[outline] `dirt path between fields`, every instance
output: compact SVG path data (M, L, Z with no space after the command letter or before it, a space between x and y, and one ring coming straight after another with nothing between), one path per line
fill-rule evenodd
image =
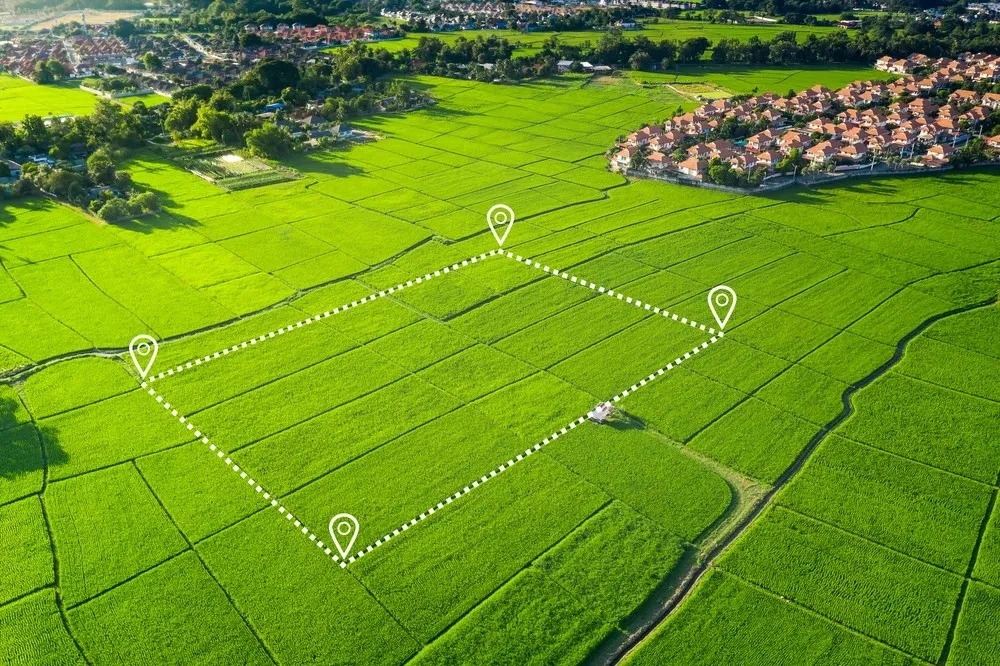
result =
M705 574L770 504L772 500L785 485L794 478L819 445L849 417L854 413L852 398L856 392L868 386L891 370L903 357L908 344L938 321L975 310L995 305L998 301L995 297L989 300L944 312L927 319L898 342L893 357L861 380L849 386L842 395L843 410L816 434L791 465L745 517L705 557L696 559L688 564L688 570L677 576L680 581L674 592L650 621L639 629L613 645L601 648L586 662L592 666L607 666L621 663L635 649L658 627L669 618L694 591Z

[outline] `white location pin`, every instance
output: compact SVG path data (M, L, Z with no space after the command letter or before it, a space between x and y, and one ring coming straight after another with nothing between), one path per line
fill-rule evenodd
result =
M145 379L151 368L158 352L158 345L155 339L148 335L143 334L135 337L130 343L129 348L129 352L134 363L142 378Z
M487 214L487 222L492 233L500 246L502 246L512 228L515 218L514 211L508 206L504 204L496 204L490 208Z
M343 559L347 558L356 540L359 530L359 524L356 518L349 514L344 513L336 515L332 518L329 524L329 531L336 547Z
M719 326L720 330L724 328L734 311L737 299L735 291L727 286L721 285L711 289L708 295L708 304L713 315Z

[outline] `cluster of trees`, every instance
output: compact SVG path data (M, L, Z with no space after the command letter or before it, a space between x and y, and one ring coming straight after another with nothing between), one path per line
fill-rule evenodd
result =
M290 132L272 122L265 122L257 115L264 103L281 101L288 107L300 107L317 98L324 99L318 113L331 122L338 122L368 113L377 108L393 111L407 109L420 99L402 80L377 80L381 75L396 70L392 57L373 53L362 44L354 44L340 52L336 62L317 62L301 67L280 59L266 59L257 64L242 77L227 88L215 89L207 85L192 86L175 95L162 127L175 138L198 137L237 147L245 146L254 154L270 158L278 158L288 153L294 146ZM280 120L284 114L279 110L274 120Z
M50 84L61 80L67 77L69 72L65 65L61 61L54 59L36 61L32 76L33 80L37 83L42 84Z
M109 93L132 92L139 90L139 86L134 83L128 76L109 76L101 78L87 78L82 80L81 84L87 87Z
M756 188L762 183L767 171L763 168L758 168L748 171L742 171L735 169L728 163L714 157L709 163L709 167L707 171L707 180L714 183L731 187L750 188Z
M914 52L925 53L934 57L954 55L964 51L978 51L997 52L1000 47L1000 30L983 23L968 25L959 21L950 24L946 21L938 27L926 20L908 20L901 29L888 17L866 19L869 28L856 31L833 31L822 35L810 34L800 43L792 31L781 32L769 41L755 35L744 41L729 39L719 40L712 49L711 60L716 63L739 64L772 64L777 65L825 63L870 63L882 55L904 57Z
M0 156L24 164L22 178L6 190L7 195L19 196L31 193L36 188L88 209L107 220L115 220L152 211L159 207L155 195L135 188L127 171L116 169L115 164L128 150L142 145L145 140L161 133L167 109L165 105L149 108L139 101L129 108L100 99L91 114L48 124L41 117L28 115L19 124L0 122ZM43 154L55 161L53 165L36 163L28 158Z
M562 44L556 36L547 39L537 57L543 62L547 59L559 59L590 62L596 64L622 67L627 66L637 70L664 69L676 63L691 63L699 61L711 45L710 41L702 36L678 42L666 39L654 42L644 35L640 35L630 38L619 30L611 30L602 34L595 45L585 42L578 45Z
M779 16L791 13L806 14L837 14L857 8L869 6L874 9L886 9L892 12L912 12L944 6L950 3L939 0L889 0L883 3L868 3L851 0L704 0L703 7L710 9L720 9L739 10L768 15Z

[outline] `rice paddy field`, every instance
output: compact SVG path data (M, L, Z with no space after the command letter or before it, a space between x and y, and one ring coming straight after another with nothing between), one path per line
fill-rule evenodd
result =
M439 101L429 109L360 122L384 140L289 159L302 179L226 193L151 151L128 165L135 180L160 195L165 212L121 225L100 225L48 200L7 201L0 210L0 658L5 663L415 664L784 663L996 664L1000 626L1000 391L998 172L976 170L744 196L624 178L605 169L604 151L623 130L671 115L683 98L663 89L596 85L574 78L503 87L427 77L410 80ZM736 310L721 336L705 302L709 289L721 283L739 294ZM160 341L155 365L143 382L124 349L141 332ZM329 523L340 512L359 519L357 539L345 557L330 547ZM518 219L499 253L484 216L497 202L513 207ZM583 417L598 402L615 398L619 412L610 425L597 426Z
M768 67L697 64L680 66L668 72L630 72L629 76L635 81L645 86L666 85L681 93L715 97L758 92L773 92L784 96L789 90L799 91L815 85L817 81L823 81L823 85L835 90L857 80L893 80L895 76L887 73L859 66L844 66L838 69L805 66L797 69Z
M768 41L781 32L790 31L795 33L798 40L803 42L809 34L822 34L841 29L836 27L827 27L788 25L745 25L713 24L706 22L661 19L659 23L646 23L641 30L628 31L624 33L629 39L641 35L655 41L667 39L679 42L694 38L703 37L714 43L721 39L736 39L745 41L755 36ZM379 42L377 46L392 52L416 48L421 36L434 37L446 43L454 42L461 37L472 40L478 37L488 38L492 36L508 40L519 47L514 52L514 56L528 56L540 51L545 41L554 36L567 45L597 44L604 32L596 30L587 31L543 32L524 33L513 30L464 30L463 31L432 33L412 33L401 39Z
M0 121L21 121L26 114L44 117L63 115L84 115L90 113L100 98L93 94L79 89L79 82L65 82L49 85L39 85L27 80L7 74L0 74ZM150 95L122 98L118 101L126 105L141 100L150 107L170 100L160 95Z

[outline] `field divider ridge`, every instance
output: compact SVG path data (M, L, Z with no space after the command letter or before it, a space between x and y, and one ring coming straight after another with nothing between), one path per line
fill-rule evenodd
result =
M484 260L492 256L498 256L503 254L501 250L491 250L439 269L400 283L395 286L373 293L358 300L306 318L206 355L180 364L146 379L146 383L151 383L196 367L274 338L321 320L399 292L405 289L455 271Z
M541 263L535 260L515 254L509 251L505 252L501 251L500 254L527 266L532 267L590 289L645 310L653 312L666 318L705 332L711 335L722 335L722 332L710 327L667 310L628 296L620 292L596 284L587 280Z
M313 543L336 564L341 558L308 527L299 520L280 502L278 498L267 491L257 480L250 476L235 463L228 453L214 444L205 433L196 428L184 415L179 413L175 406L165 400L163 395L159 394L144 381L140 386L152 397L172 416L189 431L212 453L232 471L245 481L250 488L269 502L271 507L275 508L299 531Z
M452 503L546 446L587 421L594 414L591 410L537 443L503 463L418 515L356 553L339 564L343 568L388 542ZM708 340L702 342L664 366L653 372L611 398L609 402L617 403L623 398L637 391L665 373L679 366L684 362L721 339L724 335L720 332Z

